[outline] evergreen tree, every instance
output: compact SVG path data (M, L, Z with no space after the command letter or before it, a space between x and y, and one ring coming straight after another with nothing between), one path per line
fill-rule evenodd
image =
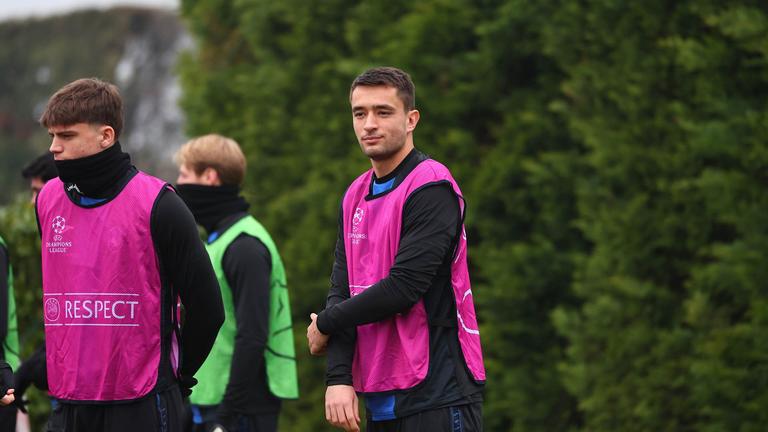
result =
M766 421L760 407L766 393L760 385L748 392L748 380L765 380L766 363L760 334L765 321L765 294L758 287L766 270L758 263L766 258L765 228L756 215L766 213L765 170L766 9L754 2L723 3L706 1L629 3L616 1L567 2L553 16L544 48L570 76L562 86L569 99L566 113L573 136L587 145L589 174L579 184L580 227L595 247L587 256L573 289L585 303L576 313L563 308L556 316L563 334L570 340L570 359L563 367L564 381L577 397L585 419L585 431L710 430L759 430Z

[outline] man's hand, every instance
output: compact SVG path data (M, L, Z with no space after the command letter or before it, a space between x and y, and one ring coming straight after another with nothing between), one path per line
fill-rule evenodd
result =
M333 385L327 387L325 399L325 405L326 419L331 425L342 428L346 431L351 431L360 432L359 426L360 422L358 402L358 398L352 386L346 385Z
M14 402L15 398L13 394L14 393L14 389L8 389L6 395L1 398L0 401L0 405L5 406L10 404Z
M317 327L317 313L310 313L311 322L307 329L307 336L310 353L317 356L324 354L326 349L329 336L321 333Z

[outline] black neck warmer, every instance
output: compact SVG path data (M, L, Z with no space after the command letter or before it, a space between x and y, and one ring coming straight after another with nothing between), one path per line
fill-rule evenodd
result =
M216 224L224 218L235 213L248 211L249 205L243 197L239 196L240 189L236 186L210 186L191 184L182 184L175 187L179 195L189 208L198 223L209 233L215 228Z
M73 184L82 195L91 198L106 198L109 192L131 167L130 156L122 151L118 141L114 145L94 155L78 159L68 160L56 160L55 164L62 182L68 185Z

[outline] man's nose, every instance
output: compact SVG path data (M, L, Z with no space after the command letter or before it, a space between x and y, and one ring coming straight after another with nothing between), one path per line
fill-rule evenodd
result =
M54 137L49 148L49 152L52 153L58 153L62 151L61 145L59 144L57 139Z
M377 123L374 115L368 115L365 120L364 125L364 130L369 131L377 129Z

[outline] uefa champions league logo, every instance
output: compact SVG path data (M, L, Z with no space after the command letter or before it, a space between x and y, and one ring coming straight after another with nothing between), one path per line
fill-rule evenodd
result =
M68 230L72 230L72 227L67 225L65 217L57 216L52 219L51 226L54 234L51 236L53 241L46 241L44 245L45 250L50 253L66 253L72 245L72 241L64 241L61 234Z
M361 223L364 215L364 210L358 207L355 211L352 222L353 224L353 229L356 230L358 225Z
M350 239L352 244L355 245L360 244L360 241L367 239L367 234L358 232L360 227L359 226L363 220L365 212L362 208L358 207L356 209L352 219L352 232L347 234Z
M357 209L356 207L355 213L353 217L353 225L357 225L362 221L364 214L364 210L358 207Z
M45 317L50 321L57 321L59 317L60 313L60 308L59 301L55 298L50 298L45 301L44 309Z
M364 214L364 210L358 207L356 209L352 219L352 232L356 234L358 230L358 226L362 221Z
M66 219L61 216L57 216L53 219L52 226L53 229L56 234L62 234L66 227Z

